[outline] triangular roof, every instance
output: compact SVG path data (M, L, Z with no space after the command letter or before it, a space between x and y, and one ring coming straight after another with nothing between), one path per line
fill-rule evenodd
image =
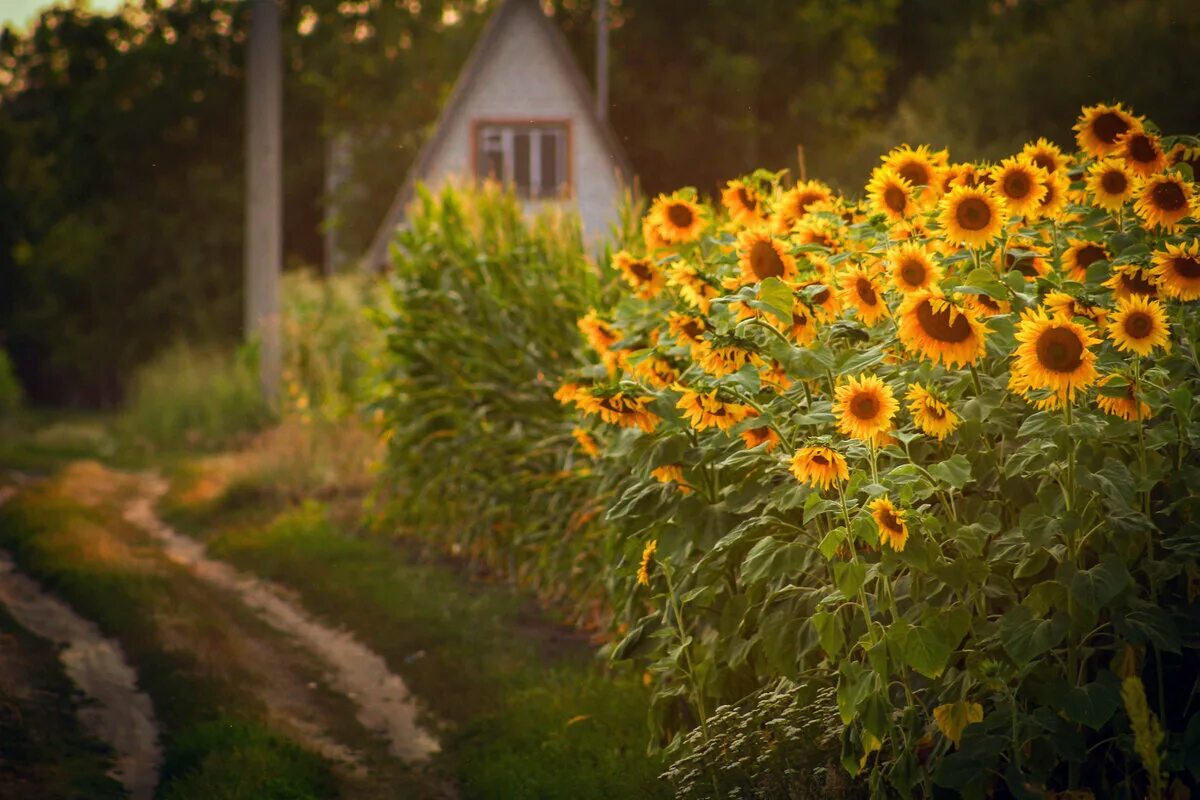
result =
M493 12L459 76L449 97L438 118L435 129L420 149L373 240L363 260L368 268L376 268L386 263L388 247L396 228L403 219L406 207L415 195L416 183L428 170L434 157L447 135L447 124L455 117L499 42L504 23L521 5L532 9L536 26L549 43L556 62L574 90L589 122L607 145L621 175L630 180L633 173L627 156L611 126L596 113L594 96L586 78L580 69L561 30L547 17L536 0L501 0L499 7Z

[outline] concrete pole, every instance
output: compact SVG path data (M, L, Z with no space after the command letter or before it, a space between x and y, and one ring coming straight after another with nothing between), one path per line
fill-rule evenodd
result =
M597 0L596 21L596 113L601 121L606 121L608 116L609 74L609 25L608 20L609 0Z
M281 373L282 351L280 316L280 285L282 269L282 167L281 163L282 59L279 9L275 0L250 0L251 20L246 61L246 223L244 261L245 279L245 331L248 338L258 340L261 349L260 380L264 396L272 406L277 402Z

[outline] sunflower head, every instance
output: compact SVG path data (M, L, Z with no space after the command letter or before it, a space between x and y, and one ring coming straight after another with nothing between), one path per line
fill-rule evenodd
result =
M790 189L782 193L775 206L775 212L772 218L772 227L775 233L781 235L790 231L795 223L807 215L815 204L832 199L834 195L831 189L820 181L810 180L798 183Z
M1194 178L1200 177L1200 147L1190 146L1180 142L1173 146L1167 157L1170 165L1187 164L1191 169Z
M989 190L982 188L958 187L943 198L939 220L948 239L956 244L971 247L982 247L988 245L1000 234L1007 222L1008 212L1004 204Z
M714 428L727 432L736 425L756 413L751 407L742 404L723 401L716 388L706 394L695 390L685 389L677 405L693 428L698 431Z
M667 283L676 288L680 296L686 303L699 309L701 313L708 313L712 300L720 295L720 290L690 262L681 259L676 261L670 268L667 277Z
M942 270L934 261L932 253L924 246L915 242L906 242L890 250L887 255L887 261L890 265L891 284L904 295L924 290L937 285L942 279Z
M765 445L764 451L769 452L773 451L781 442L780 438L771 427L764 426L756 428L749 428L741 432L740 437L748 450Z
M1160 228L1168 232L1174 231L1184 219L1193 213L1193 185L1175 173L1160 173L1145 179L1136 193L1135 210L1147 228Z
M653 564L654 558L657 548L657 540L651 540L645 546L643 550L637 575L637 581L640 586L650 587L650 571Z
M797 298L793 305L793 311L791 325L786 327L786 336L799 345L807 345L814 341L818 332L819 322L812 310L804 303Z
M1056 291L1047 293L1043 301L1044 308L1052 315L1070 320L1081 317L1091 323L1102 326L1107 322L1108 314L1106 309L1100 306L1091 305L1081 301L1064 292Z
M674 483L681 493L686 494L691 493L692 489L685 479L682 465L677 463L659 465L651 471L651 476L660 483L665 484L670 484Z
M754 225L761 224L765 218L765 212L763 206L763 199L759 191L743 180L730 180L722 192L722 202L734 222L743 225Z
M613 256L612 263L620 272L626 281L635 292L637 297L644 300L652 299L661 291L664 285L664 277L661 271L651 259L644 257L635 257L625 251L620 251Z
M886 494L878 497L869 503L867 507L878 528L881 543L898 552L904 550L909 534L905 518L905 512L897 508Z
M1135 353L1140 356L1150 355L1157 347L1170 348L1170 331L1166 313L1161 303L1143 295L1134 295L1126 299L1119 300L1117 309L1108 325L1108 335L1118 350Z
M1005 200L1010 213L1028 216L1031 212L1036 213L1047 190L1045 186L1046 171L1024 156L1016 156L1004 160L991 170L992 186L997 194Z
M1016 332L1016 338L1019 343L1014 355L1013 372L1030 389L1046 389L1070 401L1076 392L1087 388L1096 380L1095 353L1089 348L1098 342L1082 325L1064 317L1049 316L1040 308L1024 312Z
M1045 182L1046 192L1038 206L1035 214L1030 215L1042 219L1061 220L1065 212L1069 198L1070 180L1065 172L1048 173Z
M889 309L883 298L883 289L877 282L872 274L861 266L847 271L840 279L843 302L855 311L865 325L870 326L889 315Z
M833 412L838 419L838 429L848 436L870 442L892 429L892 419L899 406L889 386L876 376L864 375L851 379L836 388Z
M883 157L884 165L905 180L914 191L914 197L917 204L923 208L935 202L941 191L941 171L945 166L945 152L933 153L927 145L922 145L914 149L908 145L902 145Z
M660 195L656 198L647 215L660 239L669 244L680 244L693 242L698 240L706 225L705 213L702 207L684 194L678 192L671 195Z
M1055 173L1066 169L1068 161L1058 146L1042 136L1034 142L1029 142L1023 147L1021 155L1027 158L1033 163L1048 173Z
M1071 279L1080 283L1085 282L1088 268L1093 264L1100 261L1107 261L1110 257L1108 251L1102 244L1085 240L1069 239L1067 248L1062 255L1062 265L1064 270Z
M867 195L873 211L885 215L890 222L901 222L919 211L912 184L897 172L885 166L875 168L867 187Z
M1014 271L1018 272L1029 282L1048 274L1050 268L1045 257L1044 249L1028 241L1017 238L1009 238L1002 252L998 250L996 256L996 264L999 271L1004 272Z
M1142 125L1140 120L1119 103L1115 105L1099 104L1083 108L1081 115L1074 128L1076 132L1076 140L1080 148L1095 157L1102 157L1117 151L1119 138L1130 131L1141 129Z
M1086 181L1086 188L1091 194L1097 206L1110 211L1118 211L1134 196L1138 180L1135 174L1121 159L1111 157L1097 160L1089 169Z
M1134 264L1124 264L1113 268L1113 274L1102 284L1106 287L1112 289L1115 297L1119 299L1126 299L1132 296L1143 296L1154 298L1158 296L1157 278L1151 270L1143 269Z
M914 383L906 394L905 399L915 426L924 433L942 441L957 428L961 418L951 409L948 404L936 396L931 390L919 383Z
M705 372L717 378L733 374L747 364L762 364L761 359L753 352L735 344L728 344L718 345L714 344L696 353L697 361Z
M596 415L606 422L621 427L631 428L636 427L647 433L653 432L661 419L647 407L655 400L650 396L634 396L621 391L610 393L599 391L580 393L575 404L585 413Z
M1131 129L1117 138L1115 151L1135 174L1146 177L1161 171L1167 166L1168 160L1163 150L1158 136L1141 129Z
M600 455L600 449L598 444L589 432L579 427L575 427L572 431L572 435L583 451L591 458L598 458Z
M1165 249L1154 254L1153 274L1163 295L1186 301L1200 299L1200 239L1194 239L1190 243L1176 244L1166 244Z
M909 350L935 363L942 362L948 367L974 364L982 358L985 352L985 329L973 312L956 305L938 293L927 290L908 295L899 309L899 338Z
M1145 420L1151 416L1151 407L1145 402L1140 400L1138 388L1132 381L1126 380L1124 386L1116 386L1105 388L1116 379L1116 375L1110 374L1102 377L1097 384L1100 389L1097 398L1097 404L1105 413L1129 421Z
M797 270L795 258L789 254L782 240L774 238L766 228L755 228L739 232L737 240L738 261L741 272L739 283L743 285L752 285L772 277L787 281L794 280Z
M841 484L849 479L849 470L844 457L832 448L820 446L803 447L793 455L790 465L790 471L801 482L823 491L835 485Z
M577 326L591 347L600 354L606 353L621 339L621 335L611 324L600 318L597 311L592 309L583 317L578 320Z

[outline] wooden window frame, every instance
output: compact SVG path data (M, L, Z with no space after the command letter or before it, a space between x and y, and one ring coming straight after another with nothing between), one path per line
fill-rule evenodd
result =
M575 194L574 139L573 122L570 118L556 117L532 117L510 118L487 117L472 119L470 129L470 174L473 180L478 180L479 152L479 141L481 129L490 126L501 126L515 128L536 128L554 125L562 127L565 131L565 192L557 197L529 198L521 198L525 202L549 202L574 200Z

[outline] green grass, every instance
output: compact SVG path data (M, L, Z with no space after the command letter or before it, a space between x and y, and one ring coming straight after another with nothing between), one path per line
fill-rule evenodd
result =
M453 565L416 561L411 553L383 539L348 535L331 522L325 507L312 501L290 509L264 525L271 500L260 490L244 485L232 488L217 505L189 514L178 509L170 516L183 528L208 537L212 554L298 591L309 610L345 625L385 658L440 720L449 723L440 766L456 779L463 798L652 798L669 796L668 788L657 779L663 764L645 753L647 691L632 677L604 672L580 637L546 622L508 586L470 582Z

